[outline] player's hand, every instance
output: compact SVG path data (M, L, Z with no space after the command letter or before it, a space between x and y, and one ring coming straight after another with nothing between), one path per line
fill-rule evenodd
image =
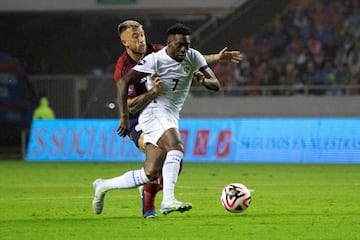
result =
M123 137L127 136L130 131L130 125L129 118L120 118L120 121L119 126L117 130L117 134Z
M193 77L193 81L196 81L200 83L200 84L204 84L205 78L204 74L200 71L198 69L195 73L194 71Z
M225 47L217 54L215 58L218 59L219 62L230 63L238 64L244 58L243 54L239 51L230 51L226 50L229 48Z
M161 87L161 84L162 82L160 78L157 74L152 74L151 77L153 85L152 89L150 90L154 93L154 97L155 96L159 95Z

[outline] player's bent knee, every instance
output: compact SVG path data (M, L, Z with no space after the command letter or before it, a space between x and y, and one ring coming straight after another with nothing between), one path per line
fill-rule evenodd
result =
M173 145L169 148L169 152L171 150L177 150L184 153L184 148L182 144L180 143L178 144Z
M155 169L144 169L146 175L150 181L154 181L154 180L158 179L158 178L160 174L159 170Z

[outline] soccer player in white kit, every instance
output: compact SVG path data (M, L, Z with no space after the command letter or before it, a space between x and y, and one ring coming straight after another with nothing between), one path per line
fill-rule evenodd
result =
M114 186L115 183L117 188L131 188L136 187L157 179L156 173L148 172L148 166L152 164L153 158L150 151L146 151L146 149L157 147L161 148L167 152L166 158L163 164L162 170L163 178L163 199L160 208L161 213L166 214L176 211L184 212L190 210L192 207L191 203L178 201L175 197L174 190L180 167L180 163L184 154L184 150L178 127L179 113L189 92L194 74L198 81L207 88L217 91L220 87L219 81L207 64L201 53L194 49L190 48L190 29L182 24L176 24L168 29L167 36L167 46L156 53L150 54L143 59L118 82L118 94L120 118L120 124L118 130L119 135L125 137L128 133L130 129L129 118L129 113L127 104L128 86L136 82L147 76L150 89L152 81L149 77L156 75L161 79L159 94L154 99L140 114L139 121L142 130L145 134L144 142L145 146L146 157L143 169L129 171L119 177L107 181L96 191L93 206L98 207L102 209L104 197L107 190L106 184Z

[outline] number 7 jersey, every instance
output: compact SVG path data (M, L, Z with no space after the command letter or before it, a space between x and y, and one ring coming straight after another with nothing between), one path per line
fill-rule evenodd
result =
M148 55L137 64L133 69L136 71L151 74L155 73L160 76L161 82L160 93L157 98L148 105L145 109L152 108L161 108L170 112L175 113L178 115L189 93L192 81L194 71L207 66L206 60L204 58L197 50L191 48L187 51L185 59L181 62L176 61L167 55L165 46L162 50ZM150 76L147 77L147 88L152 89L152 81Z

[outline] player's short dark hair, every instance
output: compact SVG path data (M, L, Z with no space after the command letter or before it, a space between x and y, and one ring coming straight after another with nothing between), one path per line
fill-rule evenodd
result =
M127 29L133 27L142 27L142 25L138 22L134 20L126 20L122 22L118 25L118 33L119 35Z
M183 24L179 23L177 23L172 26L168 28L167 32L167 36L172 35L180 34L183 35L190 35L191 33L191 29Z

